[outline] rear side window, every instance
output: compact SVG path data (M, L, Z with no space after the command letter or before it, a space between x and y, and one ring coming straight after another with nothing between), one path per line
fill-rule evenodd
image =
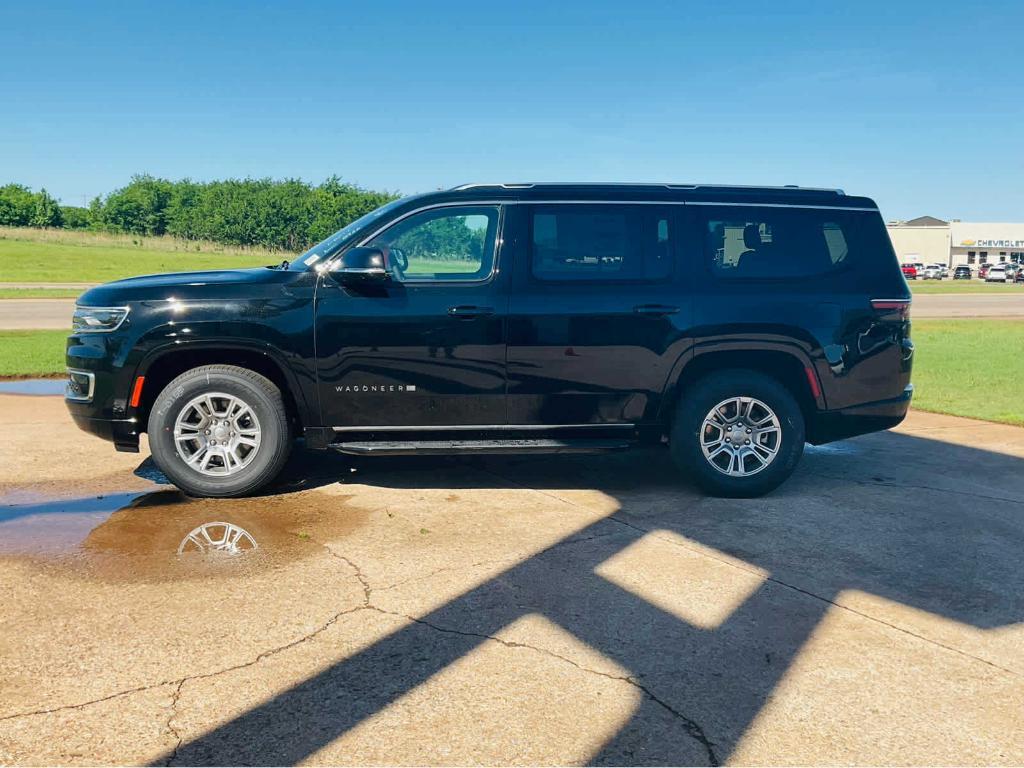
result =
M845 267L856 259L857 250L863 248L864 235L862 225L864 213L821 209L737 207L710 208L706 216L704 230L705 257L715 275L725 278L789 278L819 275Z
M565 281L622 280L659 281L669 277L673 270L673 256L674 222L668 210L652 206L628 205L558 205L534 207L531 217L531 263L534 276L545 281Z

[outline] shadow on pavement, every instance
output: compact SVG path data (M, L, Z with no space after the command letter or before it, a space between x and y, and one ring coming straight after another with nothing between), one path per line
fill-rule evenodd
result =
M617 511L411 622L402 629L177 749L162 760L184 764L294 764L307 758L525 616L538 613L622 667L645 693L630 722L590 758L596 764L722 763L729 756L840 592L857 589L976 628L1002 627L1024 620L1024 461L1017 457L889 432L855 440L833 449L810 450L796 476L764 500L707 499L677 480L666 452L655 449L620 455L459 460L384 459L353 464L345 458L299 455L283 485L304 488L341 480L393 488L594 489L616 500ZM694 626L598 575L600 565L655 530L712 548L769 575L726 619L712 628ZM583 702L581 729L588 720Z

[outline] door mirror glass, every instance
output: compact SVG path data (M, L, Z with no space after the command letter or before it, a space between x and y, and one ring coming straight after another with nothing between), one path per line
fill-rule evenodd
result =
M354 247L344 253L342 259L338 262L333 271L339 282L345 285L352 285L384 282L390 279L384 254L380 248L372 247Z

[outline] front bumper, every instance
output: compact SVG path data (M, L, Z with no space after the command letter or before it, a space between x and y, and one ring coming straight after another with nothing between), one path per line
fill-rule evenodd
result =
M116 420L88 417L72 412L71 416L76 425L84 431L106 440L114 443L117 451L139 453L139 435L138 424L135 419Z
M886 430L896 426L904 420L909 409L914 389L912 384L908 384L901 395L895 398L861 404L832 411L823 411L816 414L808 428L807 441L817 445L868 433Z

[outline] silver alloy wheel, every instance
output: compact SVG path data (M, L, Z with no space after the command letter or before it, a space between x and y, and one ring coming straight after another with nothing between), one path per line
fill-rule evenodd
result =
M204 553L221 552L231 555L237 555L247 551L258 549L258 545L253 537L245 530L231 523L223 522L208 522L194 529L182 540L177 551L178 555L188 552L197 552Z
M233 475L248 466L258 453L261 442L261 428L257 417L251 406L236 396L219 392L212 392L195 397L183 407L176 418L174 428L174 443L177 454L190 468L204 475L224 477Z
M763 402L754 398L740 396L722 401L708 412L701 427L700 440L701 448L707 461L719 471L731 477L744 477L754 475L768 467L777 456L781 443L782 434L780 421L774 411Z

